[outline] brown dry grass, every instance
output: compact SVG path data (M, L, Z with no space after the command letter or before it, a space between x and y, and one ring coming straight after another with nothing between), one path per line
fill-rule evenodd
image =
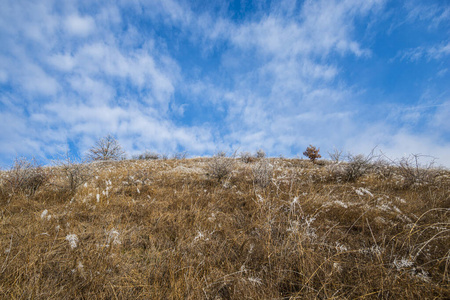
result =
M220 182L206 175L209 158L183 160L124 161L91 164L91 179L72 193L60 188L61 176L56 168L48 168L50 181L31 195L10 192L3 180L0 186L1 231L0 238L0 297L6 299L333 299L448 299L450 295L449 273L450 237L450 173L442 170L432 183L406 188L394 169L388 177L370 173L352 182L342 182L334 176L328 164L322 167L303 160L269 159L273 167L273 180L265 189L255 183L252 165L236 161L234 173ZM76 247L72 248L69 242L70 234L77 235Z

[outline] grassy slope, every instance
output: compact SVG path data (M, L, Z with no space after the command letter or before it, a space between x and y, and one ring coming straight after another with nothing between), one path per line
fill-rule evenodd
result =
M333 177L328 168L300 160L270 159L274 169L274 181L264 190L253 183L252 164L238 162L232 176L220 183L207 177L204 172L208 159L132 161L92 164L94 176L73 195L52 184L62 180L53 168L49 184L40 188L33 197L8 193L4 188L0 196L1 225L0 242L0 298L11 299L23 298L52 299L72 298L145 299L292 299L442 299L450 297L449 271L450 219L450 175L444 172L433 184L412 188L402 188L398 177L383 178L375 174L367 175L352 183L343 183ZM77 235L76 247L72 249L66 237L70 234Z

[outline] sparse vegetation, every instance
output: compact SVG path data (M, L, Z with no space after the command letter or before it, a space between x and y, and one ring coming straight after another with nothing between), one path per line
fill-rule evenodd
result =
M250 163L254 161L255 159L253 155L249 152L241 152L240 155L240 160L245 163Z
M403 177L405 186L421 185L428 183L433 182L437 174L436 169L434 169L434 161L433 157L429 162L425 164L421 163L421 159L430 159L430 157L418 154L412 154L406 157L402 157L399 161L393 163L398 167L399 172Z
M86 164L95 175L88 177L69 198L54 186L67 181L67 176L59 166L39 169L37 164L18 161L12 170L0 172L0 190L10 192L1 194L0 208L2 225L0 230L0 299L310 299L448 299L450 295L450 260L449 256L450 232L450 171L436 170L432 179L408 186L404 185L405 175L398 165L382 164L389 169L389 176L380 176L370 156L353 156L350 161L320 167L300 159L264 158L250 165L232 157L217 155L212 158L114 161ZM45 171L46 179L37 186L19 178L33 178L36 170ZM342 168L344 176L351 169L351 180L335 180L330 170L335 167Z
M373 170L374 165L373 164L375 158L374 153L375 149L374 148L368 155L360 154L355 155L351 154L347 154L347 164L342 168L337 168L338 175L342 177L346 181L356 181L357 179Z
M309 158L311 162L315 163L317 159L321 158L321 155L319 154L320 148L317 149L315 146L309 145L311 146L307 147L306 151L303 152L303 155Z
M266 154L264 150L262 149L260 149L256 151L256 158L261 159L266 157Z
M146 151L138 155L136 155L132 158L134 159L139 160L156 160L161 158L161 155L157 154L159 153L148 151Z
M122 148L118 141L111 135L108 135L103 138L99 139L93 147L88 151L87 155L87 159L93 161L98 161L102 160L107 161L111 160L114 161L121 160L125 159L125 152Z
M332 152L328 152L328 154L331 160L335 163L339 163L341 161L342 153L343 155L343 150L337 149L338 148L334 148Z
M261 159L257 164L252 167L252 171L254 180L255 183L261 187L265 188L266 187L270 184L273 176L273 167L270 163L268 159Z
M184 151L185 152L178 152L173 155L173 159L183 160L187 158L188 156L188 152Z
M235 163L234 158L227 157L225 152L221 151L220 151L215 155L214 155L207 165L207 173L210 178L214 178L220 181L224 178L230 175L230 174L233 170L235 166Z
M22 157L16 159L13 165L9 171L5 173L3 180L5 183L4 190L8 193L13 194L22 193L28 196L34 195L38 189L48 181L48 173L34 158L30 160L26 158Z
M367 155L360 154L356 155L348 154L348 162L345 168L345 172L344 176L345 180L350 181L354 181L356 180L370 171L372 167L372 163L374 158L373 151Z
M77 188L88 181L92 176L90 166L81 161L78 160L72 156L68 152L53 163L58 167L54 170L61 173L59 177L61 180L61 182L54 182L55 185L68 191L72 195L76 193Z

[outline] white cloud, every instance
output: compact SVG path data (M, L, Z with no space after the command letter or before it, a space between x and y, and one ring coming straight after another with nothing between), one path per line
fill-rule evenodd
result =
M432 136L417 134L412 134L404 131L400 131L391 136L384 136L383 139L376 142L368 135L360 137L361 139L350 144L353 150L368 154L373 147L378 146L377 149L381 150L386 156L394 160L403 157L407 157L412 154L415 154L427 156L435 158L437 165L450 166L450 154L448 150L450 146L450 143L440 143Z
M79 36L85 37L92 33L95 29L95 23L93 18L89 16L84 16L84 17L77 15L69 15L64 22L65 27L67 31L71 34Z
M63 53L65 54L56 54L49 56L48 61L51 66L56 69L61 71L68 72L72 70L75 65L75 61L72 55L68 53Z
M59 124L63 118L64 127L70 136L81 136L83 140L80 146L83 151L88 149L96 139L110 132L115 133L120 141L124 144L131 154L141 151L147 148L163 152L174 152L180 146L194 151L203 152L213 149L210 131L203 128L191 128L177 127L170 122L152 114L146 114L142 107L135 105L125 107L121 107L106 105L101 105L71 104L67 101L62 101L58 103L53 103L46 106L47 116L54 116L54 122Z
M318 2L306 1L298 19L287 18L279 14L273 14L259 20L232 27L229 35L232 42L239 49L238 53L257 53L255 67L241 74L232 89L233 91L221 99L230 103L226 120L231 131L227 138L229 142L253 146L269 143L279 151L307 143L303 138L318 140L336 128L348 128L350 121L353 117L350 99L355 98L356 94L351 88L331 82L341 75L339 67L322 59L332 52L339 55L352 54L357 57L367 55L369 51L361 48L352 36L353 29L352 18L366 14L380 2L361 3L352 1L342 2ZM244 54L236 61L246 59ZM235 71L235 65L227 66Z
M436 107L436 111L432 118L431 119L431 125L435 131L444 134L450 134L450 100L448 100L444 102Z
M74 93L78 94L82 98L84 103L94 103L98 104L103 103L107 103L113 100L116 93L115 89L106 82L99 80L93 79L88 76L78 75L72 75L69 79L70 86Z
M431 58L435 59L439 59L443 57L443 56L450 55L450 42L449 42L445 45L441 45L433 47L432 47L428 50L428 54Z
M16 154L43 156L56 152L56 145L66 142L67 138L80 137L80 149L84 150L94 140L109 132L117 133L125 143L141 136L145 137L139 146L143 147L154 139L160 148L175 150L178 144L200 149L208 146L208 141L204 141L204 146L195 145L209 134L201 129L179 128L172 123L166 114L173 95L180 71L176 63L148 37L141 37L131 30L114 34L110 29L121 22L120 10L113 5L102 7L97 14L78 15L78 3L62 3L61 14L52 9L53 3L33 4L27 5L8 0L0 13L0 30L2 41L6 47L0 53L1 81L10 81L21 100L7 106L1 120L8 120L8 130L3 130L0 137L3 147L1 153L10 158ZM27 105L27 115L15 108L21 105ZM90 39L81 39L96 34L95 42ZM153 136L146 136L148 132L153 132ZM138 48L133 47L142 41ZM6 106L8 100L2 99Z
M11 43L10 36L13 40L16 38L20 38L23 43L35 42L46 48L50 47L54 43L53 36L58 28L59 21L57 16L53 15L51 11L53 1L43 0L38 2L32 1L25 2L21 1L2 1L2 8L0 11L0 31L7 34L2 37L2 42Z
M3 70L0 70L0 83L6 83L8 80L8 76L9 78L7 71Z
M176 64L169 58L157 54L159 59L157 63L151 53L153 52L158 53L155 49L150 48L134 51L120 50L116 45L112 45L105 43L95 43L83 46L74 56L76 63L76 67L80 69L83 76L90 75L102 75L123 78L129 78L134 86L140 89L150 89L152 97L146 99L152 102L155 101L167 109L167 105L174 90L174 85L173 81L176 80L178 70Z
M396 57L404 60L417 61L424 58L428 60L433 59L438 60L446 56L450 55L450 42L449 42L438 45L435 45L426 47L422 46L414 48L408 49L398 53Z
M355 0L333 1L305 1L296 6L291 0L272 5L271 10L239 21L234 20L222 12L203 11L198 14L187 2L129 0L98 7L87 2L63 2L57 11L52 1L36 3L8 1L0 13L0 33L5 46L0 52L0 82L7 82L19 93L15 99L18 107L27 106L29 117L13 104L2 104L7 107L0 117L11 122L11 127L0 135L1 144L9 146L2 153L25 152L46 155L55 151L54 144L64 144L68 138L76 140L81 151L88 149L96 139L111 131L131 154L147 149L163 152L173 152L181 148L200 154L222 148L229 149L253 150L262 147L272 154L295 155L299 148L312 143L325 149L334 145L347 145L350 150L365 150L379 143L393 153L398 153L407 146L447 156L443 151L446 145L438 138L450 128L447 105L428 116L436 125L426 124L429 128L437 128L434 136L419 134L379 120L367 121L359 109L364 95L361 87L351 85L344 80L342 59L361 61L371 58L371 50L359 38L364 28L356 28L356 21L378 13L385 1L359 1ZM411 49L404 59L439 59L449 56L448 42L433 46ZM401 115L401 122L419 124L424 118L419 112ZM447 13L439 11L437 22L442 25ZM196 126L181 125L184 118L191 119ZM175 61L190 51L201 52ZM143 19L150 26L144 28L136 21ZM207 116L193 114L196 110L209 112ZM422 143L429 143L429 148L414 142L414 136ZM181 69L186 65L199 71ZM127 16L124 11L136 13ZM167 36L159 35L162 29Z
M333 48L343 53L349 51L358 56L368 53L368 50L360 49L359 44L351 39L351 35L353 30L352 20L357 16L365 14L377 4L382 1L346 1L342 2L332 1L306 1L302 11L302 17L305 37L312 40L312 51L318 52L318 55L326 54Z
M32 93L47 95L55 95L59 89L59 85L55 78L54 78L46 72L39 66L30 62L29 64L24 65L22 70L18 70L20 78L16 78L23 87L28 91Z
M448 167L450 166L450 155L448 149L450 149L450 142L445 138L450 132L450 101L448 100L438 104L427 104L408 107L402 106L388 109L393 110L392 115L388 116L386 120L379 120L372 122L360 123L358 128L353 129L352 135L346 135L344 149L356 153L361 153L368 154L375 146L389 157L395 159L413 154L429 155L437 159L437 163ZM396 124L393 120L400 120L401 125Z
M450 18L450 7L444 5L440 5L435 3L431 3L427 1L423 2L419 1L405 1L405 7L408 13L406 20L408 22L416 22L417 20L422 21L428 22L428 28L431 29L435 28L441 24L447 22Z

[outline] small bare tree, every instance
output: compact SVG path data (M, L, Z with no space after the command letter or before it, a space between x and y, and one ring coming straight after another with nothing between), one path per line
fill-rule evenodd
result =
M105 160L121 160L125 158L125 152L119 143L113 136L109 134L105 137L98 140L95 145L88 151L87 155L87 159L92 161Z

